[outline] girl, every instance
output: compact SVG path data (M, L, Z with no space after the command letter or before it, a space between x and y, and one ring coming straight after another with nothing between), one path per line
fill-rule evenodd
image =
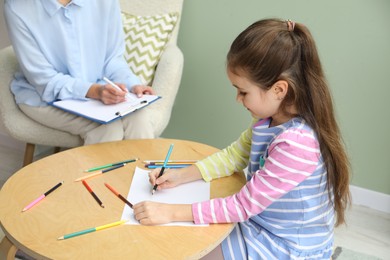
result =
M177 205L148 202L141 202L134 206L135 217L141 224L148 225L162 224L174 221L193 221L197 223L239 223L221 245L224 259L331 259L332 251L334 226L344 223L344 211L349 201L349 163L342 143L339 129L335 120L332 101L313 38L307 28L302 24L274 19L268 19L256 22L243 31L234 41L227 56L227 74L232 84L237 90L237 99L255 118L249 129L242 133L238 140L228 147L188 168L168 171L157 180L158 170L151 172L150 181L152 185L158 184L158 189L170 188L183 183L203 178L206 182L248 168L247 183L238 193L226 198L220 198L189 205Z

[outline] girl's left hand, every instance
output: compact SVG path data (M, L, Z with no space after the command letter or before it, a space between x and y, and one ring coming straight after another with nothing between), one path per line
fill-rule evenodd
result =
M172 220L172 212L169 207L171 205L167 204L148 201L144 201L133 206L134 214L136 220L140 222L140 224L145 225L156 225L170 223Z
M176 221L193 221L192 212L192 208L190 204L186 205L182 204L169 204L147 201L146 201L135 204L133 207L134 215L136 220L140 222L140 224L145 225L156 225L165 224Z
M152 87L143 85L136 85L131 88L131 92L135 94L138 97L142 97L143 95L144 94L155 95L155 91Z

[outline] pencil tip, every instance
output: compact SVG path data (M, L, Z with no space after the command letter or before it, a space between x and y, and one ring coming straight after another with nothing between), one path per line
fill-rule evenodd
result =
M99 206L103 207L101 208L105 208L105 206L103 204Z
M62 237L58 237L57 240L63 240L64 238L64 236L60 236Z

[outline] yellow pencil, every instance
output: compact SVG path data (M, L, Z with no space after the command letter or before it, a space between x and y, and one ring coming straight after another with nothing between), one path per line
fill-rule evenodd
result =
M89 233L105 229L117 226L123 224L127 222L127 220L122 220L108 224L96 227L91 228L76 232L68 234L58 238L58 240L62 240Z

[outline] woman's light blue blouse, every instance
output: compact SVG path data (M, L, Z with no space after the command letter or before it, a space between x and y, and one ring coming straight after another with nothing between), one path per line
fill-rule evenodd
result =
M45 106L49 102L58 99L84 99L88 90L93 83L105 84L102 78L106 76L113 81L123 83L130 89L134 85L141 84L139 78L135 76L128 66L123 56L124 50L123 31L119 3L115 0L74 0L64 7L55 0L6 0L4 10L9 36L20 65L20 72L16 73L14 79L11 83L11 89L15 96L17 104L22 103L34 106Z

